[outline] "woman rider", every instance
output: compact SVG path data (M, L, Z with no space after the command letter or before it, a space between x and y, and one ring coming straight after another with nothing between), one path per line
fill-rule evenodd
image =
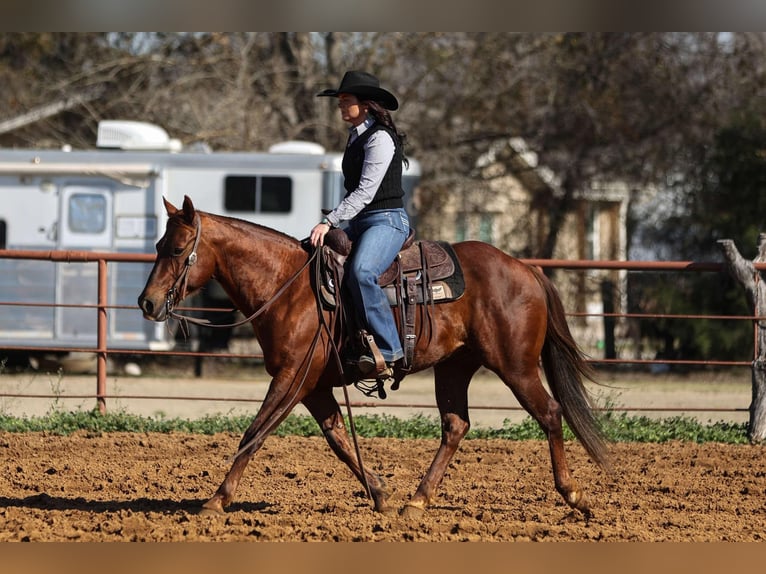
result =
M313 246L322 245L327 231L348 221L346 232L353 243L345 274L345 279L363 328L372 336L386 364L378 370L373 356L362 354L357 363L363 375L389 374L393 363L403 358L404 354L389 302L377 280L393 261L409 233L409 220L403 204L402 165L406 161L403 150L405 135L397 130L389 112L398 109L398 101L392 93L380 87L379 80L370 73L351 70L345 74L338 89L328 89L316 95L337 97L342 119L350 124L349 137L342 163L346 193L339 205L311 230L310 241Z

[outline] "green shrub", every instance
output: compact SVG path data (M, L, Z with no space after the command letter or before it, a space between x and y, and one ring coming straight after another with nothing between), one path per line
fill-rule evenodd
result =
M252 421L252 416L215 415L197 419L165 418L161 416L146 417L119 412L103 414L93 411L53 411L44 416L19 418L0 414L0 432L45 432L64 435L77 431L100 433L117 432L183 432L195 434L212 434L222 432L243 433ZM703 424L691 418L677 417L659 419L621 414L608 413L599 418L607 440L618 442L664 442L672 440L695 442L717 442L733 444L744 444L748 442L746 424L720 422ZM386 414L353 416L353 421L357 434L362 437L435 439L440 437L440 424L438 418L417 415L405 420ZM507 419L501 428L476 428L468 432L467 439L545 440L545 436L535 421L528 417L519 423L510 423ZM278 436L323 436L314 418L290 414L273 433ZM564 435L567 440L575 439L571 431L565 424Z

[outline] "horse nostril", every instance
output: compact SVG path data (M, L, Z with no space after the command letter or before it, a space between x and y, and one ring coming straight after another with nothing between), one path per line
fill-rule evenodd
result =
M146 315L150 315L150 317L153 313L154 307L153 303L149 300L144 298L145 299L140 300L139 305Z

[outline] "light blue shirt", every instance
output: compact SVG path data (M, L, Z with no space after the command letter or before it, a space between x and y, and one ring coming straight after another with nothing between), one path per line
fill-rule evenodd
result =
M343 221L351 220L365 208L373 199L390 165L395 153L395 144L389 133L384 130L378 130L364 143L365 157L362 168L359 186L345 198L341 202L331 213L326 216L328 220L333 226L337 226ZM368 116L366 120L358 126L353 126L349 129L350 133L349 145L375 123L374 119Z

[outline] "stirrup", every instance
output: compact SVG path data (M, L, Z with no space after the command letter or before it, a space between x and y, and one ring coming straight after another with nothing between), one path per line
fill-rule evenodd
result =
M359 358L356 363L357 368L362 375L365 376L371 375L376 373L377 368L377 364L375 360L372 356L366 354L362 354Z
M385 390L385 383L388 381L395 381L393 367L388 364L384 369L384 370L377 374L375 378L360 379L353 382L353 385L366 396L371 397L376 395L381 399L387 399L387 394ZM395 390L393 386L391 390Z
M358 335L359 336L363 354L357 362L357 367L363 376L369 375L373 373L376 374L383 371L387 366L385 361L372 335L365 330L361 330Z

